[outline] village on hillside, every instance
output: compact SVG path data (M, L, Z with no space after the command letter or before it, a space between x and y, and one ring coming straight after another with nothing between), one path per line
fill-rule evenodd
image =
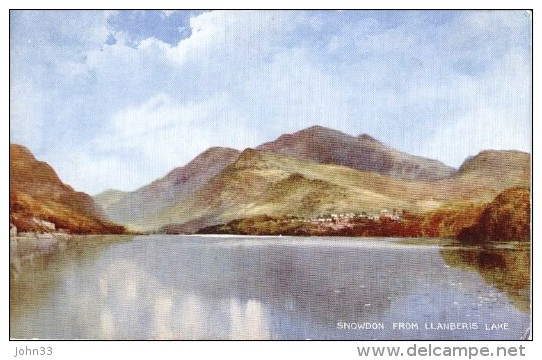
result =
M315 225L326 226L336 230L352 227L355 224L370 222L387 221L402 222L405 211L395 209L391 210L383 209L378 213L369 213L365 212L359 213L354 213L352 212L335 214L337 213L323 214L318 217L305 218L299 219L292 219L292 222L299 221Z

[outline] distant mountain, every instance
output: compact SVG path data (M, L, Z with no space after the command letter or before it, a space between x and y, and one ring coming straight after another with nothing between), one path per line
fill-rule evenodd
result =
M69 232L78 234L123 233L124 228L107 221L104 215L99 209L90 196L82 192L77 192L60 180L53 168L46 163L36 160L30 151L22 146L10 143L10 223L14 224L20 231L41 231L50 232L56 230L63 229Z
M132 192L123 193L109 190L94 197L111 220L128 225L139 222L139 220L160 212L165 209L176 204L192 194L196 190L205 184L228 165L237 159L240 152L234 149L218 147L213 147L203 152L185 166L176 168L165 176Z
M493 177L496 181L500 178L508 178L512 173L520 177L523 177L530 174L530 156L528 153L512 150L484 150L478 154L465 160L458 170L458 174L464 175L467 174L476 174Z
M407 154L391 148L368 135L364 134L356 137L334 130L320 126L313 126L295 133L282 135L277 140L260 145L255 149L270 151L303 159L316 161L321 163L343 165L359 170L372 171L387 175L404 179L419 180L431 180L444 178L453 174L455 169L435 160Z
M511 186L529 186L530 172L518 172L513 169L524 169L530 158L522 153L518 154L517 161L509 176L504 175L497 180L489 176L483 176L484 170L479 168L473 173L468 171L439 180L423 181L406 180L367 171L359 171L348 167L314 162L266 151L247 149L232 163L189 197L162 211L140 221L137 226L143 229L154 229L173 224L175 229L190 232L206 226L241 218L262 215L312 217L325 213L366 212L379 212L383 209L403 209L417 213L423 213L447 204L466 201L479 202L489 202L500 192Z
M373 172L361 172L344 166L321 164L311 161L302 160L279 154L251 149L246 149L236 161L228 166L192 195L162 212L149 217L138 224L137 229L146 228L154 229L172 223L185 225L181 230L190 232L202 227L246 216L252 216L261 214L310 216L328 212L368 209L378 211L383 207L398 206L410 207L407 202L394 196L404 194L402 180L386 177Z
M467 158L460 167L457 173L449 179L450 185L448 190L454 194L464 193L465 186L472 192L471 196L480 198L486 202L490 202L501 192L506 189L514 187L521 187L530 188L531 176L531 159L530 154L523 152L512 150L484 150L475 156Z
M112 189L109 189L99 194L94 196L94 200L101 208L103 210L107 213L108 208L122 199L129 194L129 192Z

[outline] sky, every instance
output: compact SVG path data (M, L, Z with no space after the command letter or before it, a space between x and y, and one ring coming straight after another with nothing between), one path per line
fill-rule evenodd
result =
M66 184L93 195L107 189L134 190L185 164L210 146L232 147L241 150L314 125L330 127L355 136L366 133L399 150L439 160L454 167L485 149L513 149L530 152L532 144L532 15L525 11L108 11L11 11L10 16L10 142L27 146L39 160L48 162Z

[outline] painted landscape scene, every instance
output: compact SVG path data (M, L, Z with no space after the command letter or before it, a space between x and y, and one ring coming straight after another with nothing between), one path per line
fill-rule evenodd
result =
M518 10L416 11L320 11L10 10L10 138L9 159L10 339L144 340L519 340L531 337L532 13Z

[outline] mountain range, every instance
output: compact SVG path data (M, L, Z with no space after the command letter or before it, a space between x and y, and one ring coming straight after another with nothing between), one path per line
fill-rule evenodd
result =
M210 148L183 167L176 168L162 178L129 193L110 190L93 197L110 219L136 231L155 231L165 227L175 227L178 232L192 232L207 226L227 222L234 219L260 215L313 217L325 213L366 212L378 212L383 209L402 209L417 213L432 211L442 206L467 202L488 203L503 190L513 187L530 187L530 155L524 152L486 150L466 160L458 170L435 160L407 154L389 147L368 135L353 136L320 126L314 126L294 133L283 135L276 140L242 152L226 148Z
M485 150L466 160L457 170L438 161L404 153L389 147L368 135L353 136L320 126L314 126L294 133L282 135L278 139L244 151L220 147L209 148L184 166L175 168L163 177L132 192L108 190L92 198L87 194L75 191L60 180L54 170L47 164L38 160L23 146L10 143L10 222L20 230L47 231L61 229L74 233L120 233L127 229L137 231L156 231L173 228L177 232L193 232L199 229L237 219L263 215L280 217L289 216L307 218L333 213L377 213L384 209L400 209L416 214L428 214L431 222L444 216L450 219L459 216L464 224L474 224L465 214L466 209L482 209L481 205L490 203L504 190L516 187L530 188L531 170L530 155L525 152ZM453 232L455 220L447 227Z

